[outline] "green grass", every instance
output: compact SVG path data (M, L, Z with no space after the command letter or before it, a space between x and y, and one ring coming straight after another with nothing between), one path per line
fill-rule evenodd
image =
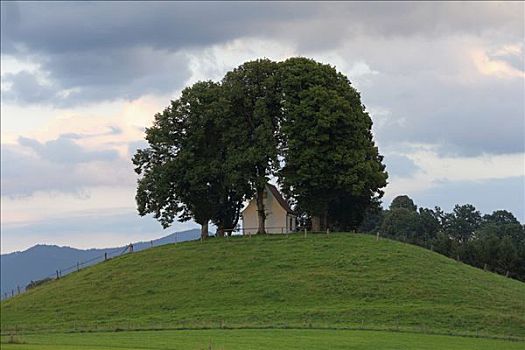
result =
M126 332L112 333L86 333L34 335L27 335L20 338L25 344L2 344L2 349L9 350L111 350L160 349L169 350L173 349L196 350L244 350L283 349L292 350L297 349L368 350L372 349L397 350L512 350L525 349L525 343L490 339L470 338L404 333L368 331L328 330L289 330L205 330Z
M289 236L252 237L209 240L203 243L191 242L164 246L126 255L77 272L1 303L1 328L4 333L14 329L21 333L33 331L62 331L134 329L243 328L306 328L399 330L424 333L461 334L523 338L525 334L525 283L474 268L418 247L388 240L377 241L373 236L350 234L311 235L306 238L298 234Z

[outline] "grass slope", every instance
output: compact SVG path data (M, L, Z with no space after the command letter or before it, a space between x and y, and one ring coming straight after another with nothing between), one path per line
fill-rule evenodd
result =
M24 344L2 344L2 349L9 350L143 350L155 349L172 350L178 349L191 350L223 350L266 350L270 349L303 350L323 350L327 349L336 350L447 350L524 350L525 343L481 338L470 338L436 335L370 331L289 329L257 330L193 330L96 333L44 334L23 335L18 338ZM3 341L9 341L7 337Z
M418 247L388 240L376 241L373 236L348 234L310 235L306 238L298 235L221 239L168 245L120 257L73 274L3 302L1 306L1 326L3 331L16 328L20 331L41 330L90 330L186 328L252 328L257 327L280 328L347 328L396 329L411 331L522 337L525 333L525 284L471 267Z

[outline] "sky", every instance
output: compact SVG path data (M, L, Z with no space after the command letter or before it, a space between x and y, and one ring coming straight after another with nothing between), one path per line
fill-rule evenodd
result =
M82 248L114 246L140 240L147 240L197 226L192 222L176 223L166 231L151 217L138 217L135 204L136 177L130 160L137 148L145 147L144 128L151 125L154 114L163 110L185 87L199 80L220 80L227 71L249 60L266 57L278 61L294 56L304 56L332 65L349 77L371 115L375 140L390 174L383 201L386 207L396 195L408 194L418 206L452 210L455 204L471 203L484 214L501 208L511 211L521 222L525 222L525 77L524 56L525 26L523 2L318 2L1 2L1 253L23 250L37 243L65 245Z

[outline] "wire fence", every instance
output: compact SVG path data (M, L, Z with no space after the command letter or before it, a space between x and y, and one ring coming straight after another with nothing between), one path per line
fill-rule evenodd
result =
M15 288L13 288L9 291L3 290L0 299L5 300L25 292L35 287L53 280L57 280L73 272L77 272L84 268L91 266L97 263L103 262L127 253L132 253L135 247L139 245L142 246L142 250L156 246L152 239L149 245L145 242L131 243L125 246L106 250L103 254L93 257L83 261L78 261L71 265L64 267L58 267L54 272L35 280L24 286L19 285ZM174 238L173 242L162 239L156 241L160 243L157 246L172 243L177 243L177 233L173 233Z
M447 332L440 332L435 330L428 324L423 323L418 325L412 323L401 325L398 319L395 323L381 325L363 319L359 322L351 321L346 325L327 327L325 323L317 324L311 320L306 320L302 323L294 324L282 323L253 326L234 323L230 324L223 320L218 323L214 321L208 322L201 320L194 324L187 324L186 321L162 323L134 323L130 321L102 323L98 321L93 323L74 322L73 327L66 330L69 332L103 332L114 331L159 330L218 329L282 329L324 329L369 330L384 330L402 332L412 332L428 334L441 334L472 337L502 339L522 341L524 337L513 335L494 335L478 329L460 332L453 331ZM121 256L125 254L132 253L137 245L141 244L143 250L153 247L178 242L176 233L173 241L159 240L156 246L152 240L148 247L146 242L132 243L126 246L107 250L102 254L84 261L57 270L43 279L50 281L59 279L70 273L79 271L83 268ZM321 234L331 234L330 230L322 231L309 231L301 227L293 231L280 226L266 227L266 233L278 236L282 233L286 235L294 233L304 235L304 238ZM54 332L58 331L48 325L37 326L32 325L17 324L13 329L2 329L2 334L15 334L19 332ZM238 236L243 236L249 239L251 232L259 228L238 226L231 229L224 229L224 231L234 233ZM13 297L26 291L18 286L17 290L13 290L9 293L4 293L3 297L8 298ZM376 240L387 238L376 233Z
M236 226L235 228L223 229L224 232L234 234L240 235L244 235L248 236L257 234L259 230L259 227L252 227ZM287 226L265 226L265 233L272 234L286 234L298 232L295 228L291 228Z
M65 267L59 267L54 272L35 280L24 286L19 285L9 291L2 290L1 299L5 300L25 292L35 287L53 280L57 280L73 272L77 272L84 268L122 255L128 253L132 253L135 246L141 244L142 250L155 246L153 239L148 246L143 245L146 242L131 243L126 246L107 250L104 253L84 261L80 261ZM227 236L234 235L240 235L250 237L258 233L259 227L245 227L238 225L236 227L222 230ZM299 232L297 228L292 229L287 226L266 226L264 231L268 234L282 234L286 235ZM158 240L158 242L165 242L156 245L158 246L171 243L178 243L177 233L173 233L174 241ZM308 233L305 228L304 232L305 238ZM215 234L217 236L218 230Z

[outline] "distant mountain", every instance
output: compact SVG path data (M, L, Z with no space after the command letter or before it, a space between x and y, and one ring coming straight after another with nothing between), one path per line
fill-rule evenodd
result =
M32 281L36 281L48 277L52 278L56 276L56 271L64 275L77 269L77 262L83 264L78 267L85 267L100 262L104 260L104 253L109 258L117 256L123 252L127 247L118 247L99 249L89 249L85 250L68 247L61 247L54 245L41 245L39 244L21 252L16 252L0 255L1 279L1 298L3 299L6 293L10 296L13 291L16 293L19 286L22 291ZM156 240L139 242L133 244L134 251L139 251L152 247L172 243L198 239L200 236L200 229L193 229L191 230L174 233Z

